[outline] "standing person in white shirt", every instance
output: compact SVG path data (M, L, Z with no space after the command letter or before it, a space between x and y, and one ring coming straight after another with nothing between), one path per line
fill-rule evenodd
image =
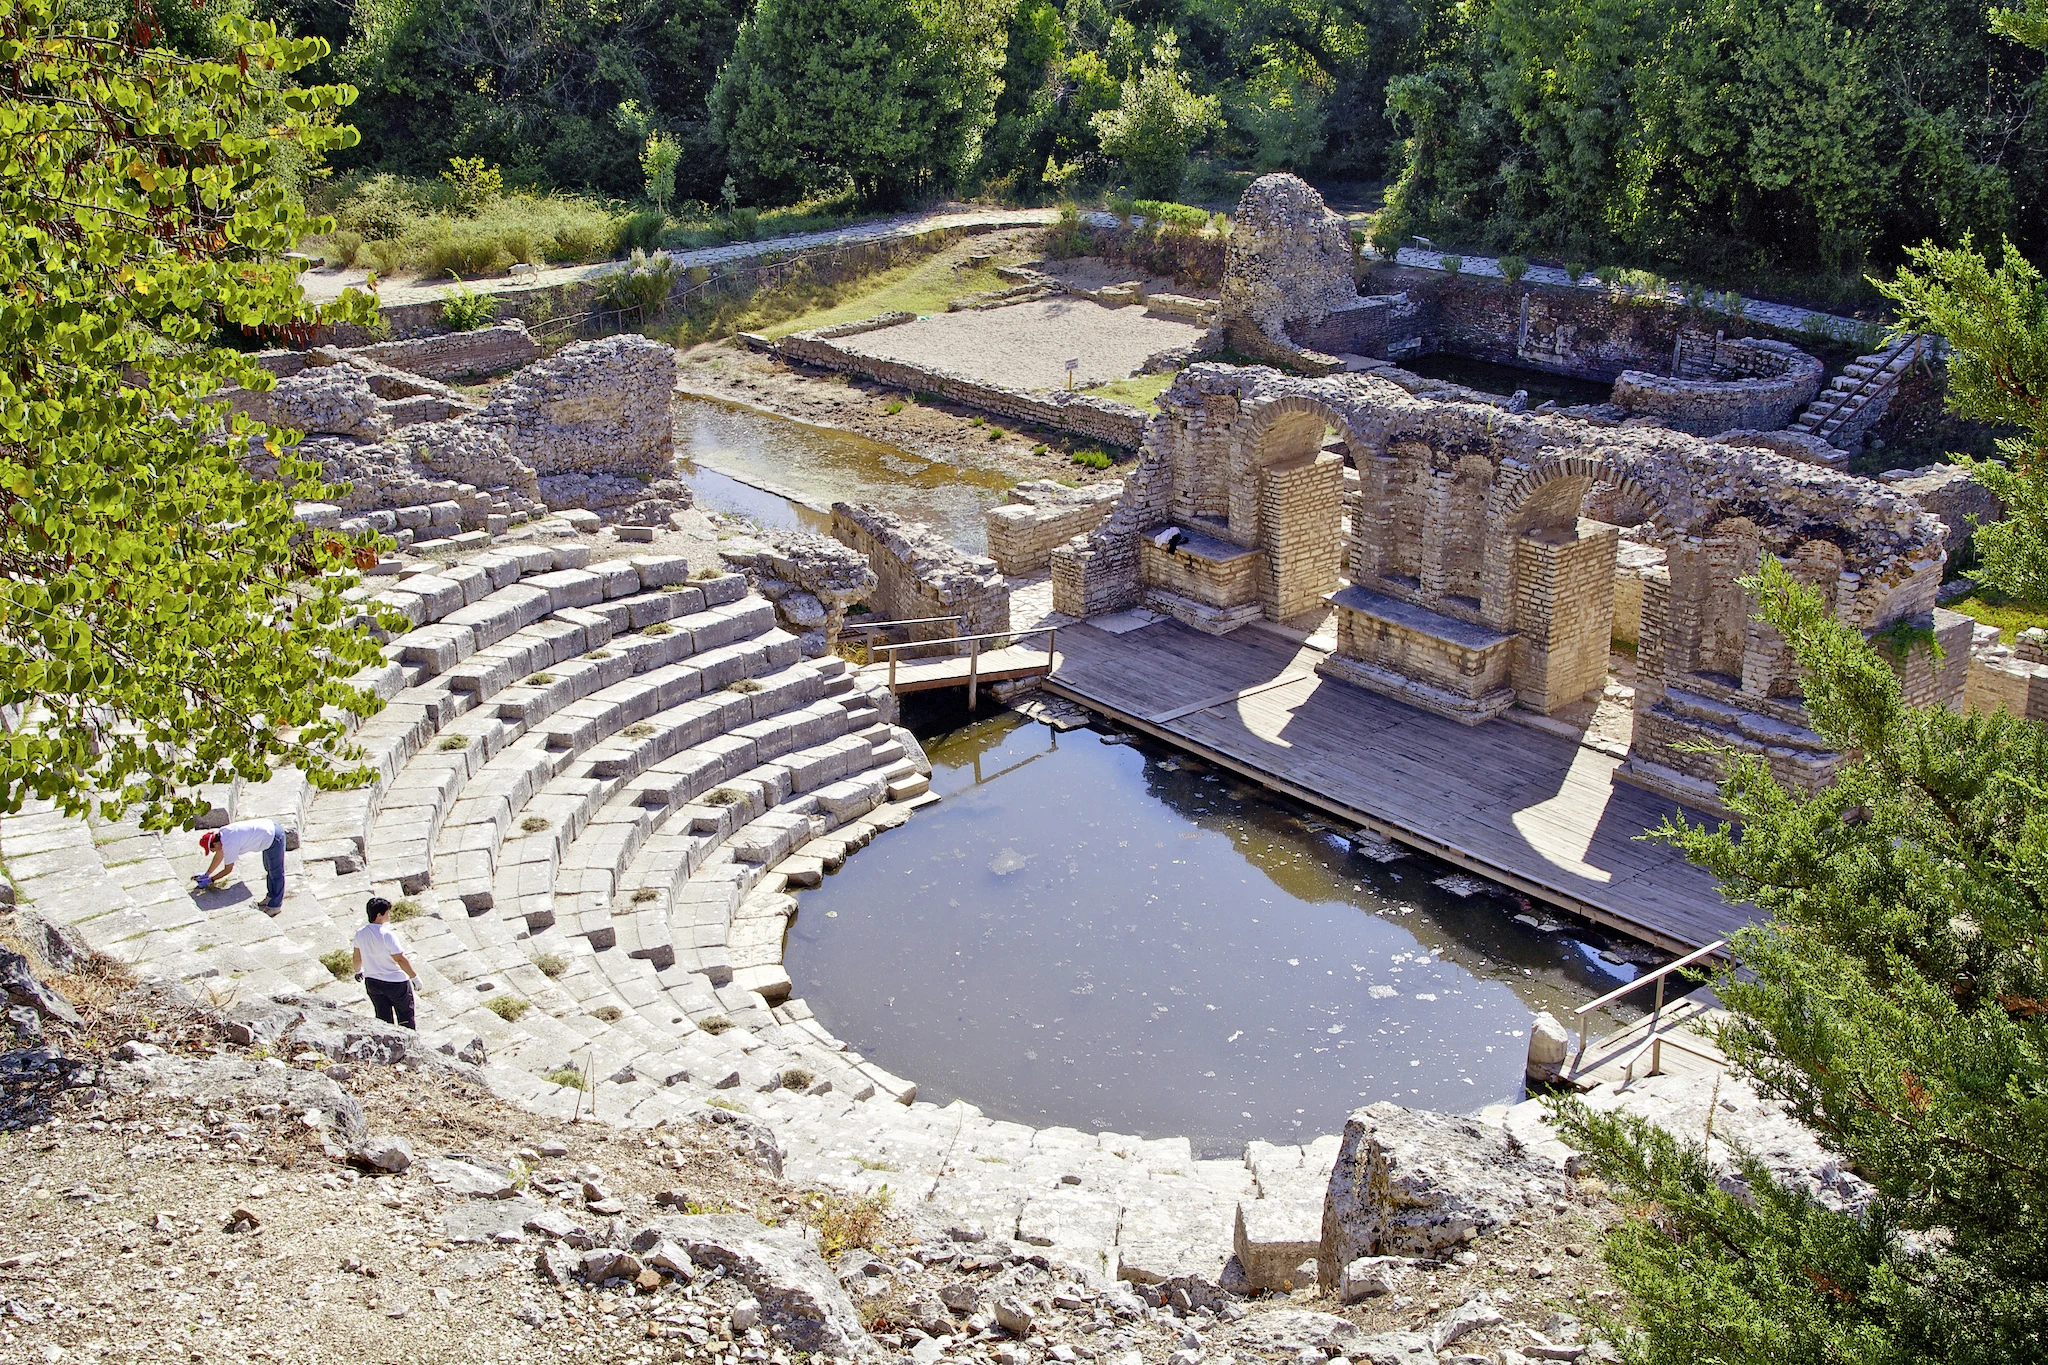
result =
M415 971L404 953L404 945L387 920L393 906L386 898L372 896L365 905L368 923L353 936L353 952L356 980L363 981L378 1020L416 1030L414 995Z
M232 823L219 830L202 833L199 840L202 850L213 855L210 867L194 878L200 890L209 889L244 855L260 851L265 875L267 896L263 908L273 911L282 909L285 892L285 858L287 835L281 822L267 819L257 819Z

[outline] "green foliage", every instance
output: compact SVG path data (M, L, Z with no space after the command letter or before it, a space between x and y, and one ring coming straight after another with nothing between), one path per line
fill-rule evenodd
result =
M1205 230L1209 219L1208 211L1191 205L1148 199L1138 199L1132 204L1136 212L1154 224L1195 231Z
M345 948L335 948L322 953L319 958L321 965L326 968L336 980L346 980L353 974L354 968L353 964L354 960L352 950Z
M763 0L741 28L730 59L710 97L715 124L734 178L745 197L756 202L786 203L847 182L864 201L897 202L915 191L950 187L973 162L992 119L1006 11L996 0Z
M534 964L543 974L551 979L561 978L567 972L571 963L565 955L557 952L547 952L534 959Z
M1563 267L1568 279L1573 285L1577 285L1582 279L1586 273L1586 268L1583 263L1576 261L1567 261Z
M391 924L402 923L418 917L424 913L423 908L418 902L410 899L402 899L394 903L388 917Z
M524 1016L531 1008L531 1002L520 998L507 996L495 996L484 1003L486 1008L506 1022L515 1022Z
M1169 31L1159 37L1141 71L1123 80L1117 107L1094 114L1090 120L1105 153L1120 162L1134 191L1141 195L1169 201L1179 192L1192 148L1221 124L1218 98L1194 92L1180 67L1178 39Z
M675 192L676 173L682 157L682 145L674 138L658 133L649 136L642 151L641 164L647 196L664 215Z
M642 322L651 321L660 315L675 287L678 273L674 260L666 256L650 256L636 248L624 264L602 276L593 302L600 308L630 313Z
M1522 255L1502 255L1497 261L1503 276L1512 284L1517 284L1525 277L1529 264L1528 259Z
M1300 170L1314 165L1327 141L1326 103L1332 82L1314 65L1297 64L1275 55L1268 57L1252 78L1244 83L1241 94L1230 106L1230 121L1249 136L1254 146L1253 164L1259 171Z
M1769 921L1740 934L1715 988L1732 1015L1718 1037L1734 1068L1816 1134L1826 1148L1876 1190L1866 1215L1832 1212L1803 1193L1778 1187L1758 1161L1738 1161L1751 1201L1722 1190L1696 1144L1565 1105L1565 1136L1641 1208L1607 1244L1608 1265L1637 1301L1624 1355L1639 1362L2037 1361L2048 1309L2048 977L2041 890L2048 873L2048 730L2004 711L1970 715L1904 705L1897 676L1875 650L1769 556L1754 583L1761 616L1783 636L1800 662L1810 723L1831 747L1856 756L1827 788L1810 797L1780 786L1760 759L1731 757L1721 796L1740 823L1711 829L1672 821L1656 832L1718 878L1726 895L1760 905Z
M496 199L503 192L503 178L499 167L487 164L482 157L460 158L450 158L448 169L441 172L441 177L451 188L458 206L466 213L474 213Z
M2006 518L1975 530L1972 540L1980 563L1969 575L1981 584L2023 601L2048 605L2048 283L2008 239L1995 268L1966 236L1959 248L1920 247L1907 253L1915 269L1904 267L1880 289L1898 305L1899 331L1920 330L1942 335L1952 348L1948 361L1948 408L1963 417L2020 430L1998 442L1999 461L1952 455L2005 504Z
M545 1073L543 1079L560 1087L582 1091L589 1089L583 1073L578 1067L564 1065ZM500 1002L491 1002L495 1005Z
M1083 467L1099 470L1105 470L1112 467L1113 461L1107 453L1097 449L1086 449L1073 452L1071 456L1072 462Z
M332 120L346 90L279 88L276 78L319 58L324 44L282 39L267 25L225 20L223 60L198 60L128 41L128 26L70 24L57 0L16 0L0 25L0 63L9 87L0 140L0 416L0 707L15 718L0 754L0 810L40 797L75 815L142 805L145 822L161 828L198 816L206 803L186 793L199 783L262 779L287 762L325 789L365 779L347 729L379 702L345 680L380 656L342 597L375 541L309 533L292 517L292 498L325 496L317 466L285 455L294 434L267 430L206 397L229 384L268 389L272 378L226 343L243 338L305 337L315 321L370 321L374 309L359 292L321 309L304 303L287 252L320 223L270 171L289 148L310 159L351 140ZM277 470L278 479L252 479L242 461Z
M459 281L456 286L443 291L441 321L455 332L466 332L490 325L496 319L499 303L497 296L462 285Z
M667 224L666 215L660 209L633 213L620 220L613 246L613 255L629 255L636 250L644 254L660 247Z
M1464 262L1461 255L1453 254L1444 254L1439 256L1439 267L1451 276L1458 276L1462 271Z

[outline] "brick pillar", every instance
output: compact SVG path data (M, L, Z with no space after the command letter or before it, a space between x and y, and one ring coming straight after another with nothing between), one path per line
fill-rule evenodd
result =
M1341 456L1321 453L1264 467L1259 482L1261 536L1268 566L1260 595L1268 619L1281 620L1318 607L1323 596L1337 588L1340 551Z
M1642 592L1641 613L1637 640L1635 706L1636 711L1647 711L1662 700L1666 683L1668 618L1672 597L1670 572L1667 566L1654 566L1641 572Z
M1532 530L1517 541L1514 600L1516 636L1513 681L1519 703L1549 715L1606 683L1613 619L1613 586L1618 528L1581 518L1572 534L1561 536Z

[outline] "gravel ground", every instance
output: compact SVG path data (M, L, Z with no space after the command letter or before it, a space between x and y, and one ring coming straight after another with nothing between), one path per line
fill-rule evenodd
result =
M1138 307L1112 308L1079 298L1062 297L992 309L941 314L842 340L843 348L864 355L945 370L987 382L1043 391L1066 386L1066 360L1079 359L1074 381L1078 388L1131 377L1153 353L1194 344L1205 330L1189 322L1153 316Z

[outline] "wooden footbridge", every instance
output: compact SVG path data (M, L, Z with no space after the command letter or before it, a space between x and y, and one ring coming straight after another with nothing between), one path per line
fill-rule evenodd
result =
M1034 630L942 637L896 644L869 644L869 662L860 669L865 676L884 679L892 694L899 694L965 686L969 708L975 706L981 685L1050 676L1056 662L1057 627L1045 627ZM958 616L926 620L866 623L852 629L877 631L892 627L921 627L960 622ZM918 657L917 651L947 650L938 657ZM1043 636L1043 648L1019 642Z

